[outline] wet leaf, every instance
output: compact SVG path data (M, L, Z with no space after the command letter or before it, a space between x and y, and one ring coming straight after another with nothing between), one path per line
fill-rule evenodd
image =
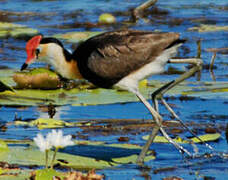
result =
M39 118L37 119L28 121L18 120L14 121L14 125L19 126L29 126L34 127L34 126L40 129L48 129L55 128L72 127L88 126L92 125L90 123L86 122L66 122L62 120L59 120L51 118Z
M105 142L92 142L88 141L84 142L75 141L79 145L70 146L60 150L61 151L57 153L55 165L57 163L63 166L78 169L88 170L89 169L101 169L127 163L135 163L138 154L141 150L142 147L136 145L126 144L105 144ZM1 154L0 152L0 161L4 161L13 164L17 164L23 166L31 166L35 165L44 167L45 163L45 153L39 151L32 141L27 142L27 146L21 146L20 141L14 144L11 141L11 145L8 152ZM145 162L156 158L152 155L150 155L151 152L149 151L147 157L146 155ZM49 163L51 160L53 152L49 152Z
M26 89L56 89L60 86L60 82L59 78L57 74L47 69L43 68L37 68L39 69L34 69L28 72L17 72L13 75L13 79L16 83L17 84L16 87L21 89L25 88Z
M221 136L222 135L218 133L215 133L211 134L207 134L199 136L198 137L202 140L206 142L213 141L214 141L218 140ZM200 143L201 141L195 137L190 139L195 143Z
M2 168L0 168L0 175L6 172L7 172L7 170Z
M56 89L52 90L28 89L18 89L13 92L5 91L0 93L0 105L47 105L51 103L54 105L63 105L70 104L74 106L96 105L103 104L123 103L139 101L137 97L133 94L126 91L121 91L114 89L91 88L89 84L85 85L81 84L73 87L75 88L69 89ZM186 97L193 97L208 98L208 99L217 97L222 95L222 98L228 98L228 82L187 82L187 81L178 85L174 88L168 91L165 95L166 96L184 95ZM156 81L143 80L139 85L140 91L146 98L150 98L150 94L165 84L164 82ZM10 87L15 86L12 76L14 76L15 70L0 70L0 80L5 84ZM39 69L35 69L31 75L32 77L36 76L36 71L40 72ZM55 74L48 75L48 77L56 77L57 75L53 72L49 72ZM41 70L42 73L46 73L45 70ZM41 86L46 83L43 83L39 86ZM36 83L37 87L39 84Z
M100 15L99 18L98 22L102 24L111 24L116 22L116 19L112 14L108 13L104 13Z
M54 37L59 39L63 39L69 42L74 43L84 41L91 37L102 33L103 32L96 32L86 31L84 32L70 32L63 34L58 34L54 35Z
M187 29L190 31L207 32L222 31L228 31L228 26L222 26L210 25L202 24L198 27L194 27Z
M38 180L49 180L53 179L53 177L57 176L61 178L63 178L63 173L61 173L53 169L39 169L41 170L37 170L33 173L35 173L35 179Z
M44 119L45 118L40 118L38 119L27 122L28 121L14 121L15 126L16 125L29 126L36 126L40 129L53 128L58 128L70 126L74 126L75 125L76 127L76 123L68 123L61 120L58 120L50 118Z
M39 33L38 30L26 27L26 26L18 24L4 22L0 22L0 37L2 38L7 37L11 36L9 37L19 38L28 36L29 37L33 36Z
M9 151L9 149L7 143L3 142L5 141L0 140L0 153L2 153L8 151Z
M214 141L218 140L221 136L221 134L217 133L213 133L215 134L207 134L199 136L198 136L202 141L207 142ZM188 143L193 143L191 142L197 143L201 143L201 141L197 138L195 137L187 139L183 139L179 137L173 139L175 142L183 144ZM155 143L169 143L169 141L163 136L156 136L154 140ZM149 136L147 135L148 136L143 136L143 139L146 140L147 140Z

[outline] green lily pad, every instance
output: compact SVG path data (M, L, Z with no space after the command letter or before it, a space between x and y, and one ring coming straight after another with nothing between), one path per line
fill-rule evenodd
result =
M4 152L9 150L7 143L3 142L5 141L0 140L0 153Z
M29 89L14 89L14 91L7 91L0 92L0 105L22 105L26 106L43 105L47 105L51 103L54 105L63 105L70 104L74 106L94 105L105 104L122 103L139 101L137 97L133 94L126 91L121 91L114 89L88 88L88 86L81 85L69 90L60 88L51 90ZM164 95L169 96L183 95L184 96L193 97L208 98L208 99L217 97L228 98L228 82L189 82L185 81L169 91ZM150 94L165 84L164 82L156 81L149 81L145 80L140 83L139 88L141 92L146 98L150 98ZM16 86L16 83L12 80L15 73L15 70L0 70L0 81L10 88ZM36 76L39 70L34 70L35 72L32 71L31 76ZM54 72L49 72L53 74L47 76L54 77L58 76ZM41 70L42 73L46 73L45 70Z
M101 169L128 163L135 163L137 155L141 151L141 147L129 144L121 145L116 146L115 144L99 144L91 142L87 142L87 145L83 143L79 143L79 145L70 146L60 150L57 154L55 163L58 163L64 166L70 167L76 169L86 170L91 169ZM44 167L45 165L45 153L39 151L32 141L27 144L29 146L22 146L19 144L13 144L9 149L9 151L3 154L0 153L0 161L4 161L11 164L25 165L26 166L36 165ZM153 160L155 157L148 154L146 157L145 161ZM48 162L51 162L52 156L54 152L49 152L49 157Z
M63 177L62 173L59 172L53 169L39 169L41 170L37 170L35 171L36 175L36 180L49 180L53 179L54 176L59 176L57 177L63 178Z
M214 141L218 140L221 136L221 134L217 133L213 133L215 134L207 134L199 136L198 136L202 141L207 142ZM173 139L175 142L183 144L195 142L193 143L201 143L201 141L197 138L196 137L187 139L183 139L179 137ZM155 143L169 143L169 141L163 136L156 136L154 140ZM144 141L145 140L148 140L148 136L149 138L148 134L147 136L143 136Z
M18 24L4 22L0 22L0 38L8 37L11 36L9 37L19 38L27 36L25 37L31 37L39 33L38 30L26 27L26 26Z

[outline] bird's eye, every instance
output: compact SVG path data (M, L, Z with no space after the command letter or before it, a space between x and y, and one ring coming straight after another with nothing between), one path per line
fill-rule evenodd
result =
M40 49L38 47L35 51L35 53L38 60L39 52L40 54Z

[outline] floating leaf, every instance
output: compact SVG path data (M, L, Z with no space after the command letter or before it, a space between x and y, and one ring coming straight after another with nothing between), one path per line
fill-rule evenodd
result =
M6 172L7 172L7 170L2 168L0 168L0 175Z
M0 153L4 152L9 150L7 143L3 142L5 141L0 140Z
M54 176L59 176L57 177L63 178L63 174L53 169L39 169L41 170L37 170L33 173L35 173L35 179L38 180L49 180L53 179Z
M198 27L194 27L187 29L190 31L207 32L222 31L228 31L228 26L222 26L210 25L202 24Z
M69 32L65 34L58 34L54 35L55 38L62 39L66 40L67 42L76 43L87 40L89 38L102 33L103 32L96 32L86 31L84 32Z
M112 14L108 13L104 13L100 15L99 18L98 22L102 24L111 24L116 22L116 19Z
M17 88L24 89L22 88L31 89L29 88L36 89L56 89L60 86L60 82L59 78L57 74L47 69L43 68L37 68L32 70L28 72L17 72L13 75L13 79L16 83L17 84Z
M0 92L0 104L3 105L42 105L46 104L47 105L51 103L54 105L63 105L70 104L75 106L94 105L105 104L122 103L139 101L137 97L133 94L126 91L121 91L114 89L91 88L91 85L80 85L80 84L69 90L67 89L42 90L32 89L20 89L13 91L15 92L9 93L8 91ZM220 97L224 98L228 98L228 82L189 82L185 81L169 91L164 95L169 96L182 95L190 97L211 98ZM150 98L150 94L165 84L165 82L144 80L140 83L139 88L141 92L146 98ZM0 70L0 80L5 84L10 87L15 86L15 83L12 78L15 72L14 70ZM37 68L32 75L36 75L36 71L40 72ZM49 73L54 73L53 76L57 75L53 72ZM42 72L47 70L41 70Z
M75 124L71 123L68 123L61 120L59 120L48 118L44 119L46 118L40 118L35 120L29 121L14 121L15 126L16 125L31 126L36 126L40 129L51 128L57 128L69 126L73 126Z
M203 141L207 142L211 141L215 141L219 139L221 136L222 135L218 133L215 133L211 134L207 134L199 136L198 137ZM191 142L192 141L195 143L200 143L201 142L198 138L194 137L195 138L191 138Z
M18 24L4 22L0 22L0 37L2 38L10 36L10 37L19 38L27 36L30 37L35 35L39 33L38 30L26 27L26 26Z
M59 120L51 118L37 118L39 119L29 121L25 121L19 120L14 121L14 125L21 126L35 126L40 129L56 128L71 127L78 127L83 125L84 126L88 126L92 125L90 123L76 122L66 122L62 120Z
M197 138L195 137L187 139L183 139L179 137L174 138L173 140L178 143L188 143L195 142L193 143L198 143L202 142L198 139L199 138L203 141L205 142L214 141L218 140L221 136L221 134L217 133L213 133L215 134L208 134L202 135ZM169 141L163 136L156 136L154 140L155 143L169 143ZM144 136L143 137L144 140L148 140L148 135Z
M0 140L0 154L2 154L8 151L9 151L9 149L7 143L3 142L5 141Z
M70 146L60 150L57 154L55 163L59 163L60 165L78 169L88 170L89 169L101 169L110 167L125 163L135 163L137 155L141 151L141 147L139 146L128 144L105 144L104 142L99 144L92 142L87 142L87 146L84 142L79 143L77 140L78 145ZM45 167L45 153L39 151L37 147L35 147L33 142L29 142L26 146L22 146L17 143L12 145L12 142L8 152L3 155L2 156L0 152L0 161L4 161L13 164L28 166L35 165ZM151 160L155 158L154 156L148 154L145 160L147 161ZM49 152L49 161L50 163L53 152Z

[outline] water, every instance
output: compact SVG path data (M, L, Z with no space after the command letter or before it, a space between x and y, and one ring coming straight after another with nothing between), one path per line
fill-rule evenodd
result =
M47 36L51 36L57 33L62 33L74 31L103 31L112 30L123 26L120 22L119 26L86 28L84 27L74 27L74 23L90 22L96 23L100 14L105 12L109 12L115 14L118 22L128 20L129 16L119 15L115 12L125 11L140 4L142 0L130 1L128 0L120 1L110 0L89 1L57 0L48 1L30 0L25 0L15 1L5 0L0 2L0 11L15 12L30 12L30 14L0 16L0 21L12 22L29 26L37 29L43 34ZM191 1L169 1L161 0L155 5L166 13L157 15L157 14L148 15L149 23L142 19L136 24L129 27L133 29L144 30L155 30L179 32L182 38L186 38L188 40L184 46L180 48L180 56L185 57L191 57L196 55L197 50L196 41L200 38L202 45L202 58L205 64L209 64L212 54L204 50L208 48L215 48L228 47L228 31L209 32L201 33L187 30L189 28L200 25L200 23L221 26L227 25L228 14L227 11L227 0L218 1L208 0L199 1L195 0ZM186 179L203 179L204 176L210 176L219 179L224 179L228 174L227 160L222 158L216 157L210 159L206 159L187 160L180 155L172 145L168 144L154 144L150 147L155 150L158 158L145 164L150 168L143 168L141 169L134 165L124 165L113 168L98 171L98 173L104 173L107 179L160 179L170 176L177 176ZM228 117L227 106L228 100L221 97L216 97L208 100L202 98L189 101L181 101L177 99L170 99L168 102L176 105L174 109L177 113L185 122L206 123L211 123L222 134L222 138L217 142L210 143L218 152L227 152L227 147L224 132ZM122 104L74 107L69 105L57 107L56 119L61 119L66 121L77 120L79 121L89 119L150 119L150 115L141 103L128 103ZM0 67L8 68L19 69L26 59L26 55L24 49L26 41L21 39L6 38L0 40ZM36 107L8 107L2 106L0 109L0 123L12 122L15 118L15 114L24 119L35 119L41 117L47 117L47 113ZM26 128L9 126L7 131L0 131L0 138L17 139L23 139L32 138L40 131L35 128ZM216 68L214 71L216 81L227 81L227 59L228 55L227 54L217 54L215 64ZM87 132L89 140L100 140L109 142L118 143L119 134L104 136L100 134L92 136ZM130 139L129 143L144 144L141 139L142 135L148 134L148 131L137 135L129 134ZM210 73L207 69L203 69L202 74L201 81L213 81ZM152 77L156 79L167 81L176 78L178 75L164 75ZM64 130L64 134L71 134L77 131L84 133L81 129L68 128ZM165 119L171 119L167 112L162 106L161 111ZM174 169L155 173L159 168L174 167ZM198 146L201 153L208 151L203 144ZM192 146L188 145L185 147L192 150ZM195 81L195 77L192 77L188 80ZM31 67L37 67L36 63ZM45 133L49 130L41 130ZM199 127L198 131L203 131ZM66 46L71 47L68 43Z

